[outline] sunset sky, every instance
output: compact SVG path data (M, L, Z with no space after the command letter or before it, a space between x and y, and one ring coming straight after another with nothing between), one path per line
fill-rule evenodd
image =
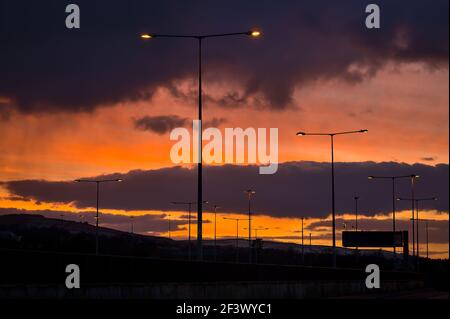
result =
M219 237L235 237L235 224L222 217L245 217L247 205L244 189L254 188L254 227L270 228L257 234L267 239L299 242L300 217L305 217L306 234L312 233L313 244L330 245L330 138L294 135L299 131L322 132L367 129L369 133L335 137L338 243L345 222L347 229L354 225L353 196L360 196L360 230L391 230L391 191L389 182L367 180L367 175L390 175L419 174L416 191L418 197L438 196L438 201L421 203L421 218L430 219L430 249L433 257L448 257L449 72L448 67L448 1L409 1L407 5L389 1L377 1L381 8L381 29L365 28L365 4L361 1L218 1L213 3L205 1L111 1L105 2L75 1L81 8L81 29L69 30L64 25L66 1L35 2L6 0L0 2L0 137L0 214L26 212L67 219L94 221L95 187L73 183L73 179L103 176L123 177L124 183L104 185L100 204L102 208L101 225L130 231L130 216L135 216L135 231L144 234L168 236L168 213L172 220L172 238L183 239L187 236L186 207L174 207L170 201L196 201L196 168L191 165L177 166L170 160L170 150L174 142L169 139L171 129L181 126L191 130L193 120L197 118L196 41L183 39L154 39L144 42L138 38L141 32L194 34L238 32L258 27L263 33L260 38L241 37L206 40L204 47L204 127L235 128L279 128L279 171L271 176L259 175L255 165L216 165L205 168L204 198L219 205ZM411 213L409 203L398 202L398 229L409 230ZM213 236L211 207L206 205L204 237ZM404 197L410 197L409 181L398 181L397 194Z

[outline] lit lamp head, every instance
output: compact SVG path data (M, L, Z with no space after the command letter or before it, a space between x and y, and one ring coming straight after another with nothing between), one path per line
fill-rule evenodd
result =
M307 134L304 132L297 132L296 135L299 136L303 136Z
M366 133L369 131L367 129L363 129L358 132L362 133Z
M252 36L250 37L254 37L256 38L261 36L261 31L257 30L250 30L248 33L248 35Z
M150 34L144 33L146 34L141 34L140 37L141 39L148 40L153 38L154 37Z

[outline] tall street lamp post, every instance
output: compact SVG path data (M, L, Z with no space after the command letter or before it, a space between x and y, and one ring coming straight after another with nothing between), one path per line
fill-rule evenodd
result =
M198 206L197 215L197 234L198 256L199 261L203 259L202 238L202 228L203 224L202 209L202 165L202 41L208 38L239 36L244 35L256 38L260 36L261 32L257 30L251 30L245 32L225 33L219 34L197 35L166 34L150 34L146 33L140 35L141 39L146 40L157 38L188 38L197 40L198 44L198 119L199 123L198 142L198 167L197 190L197 200Z
M78 179L74 182L81 183L95 183L96 185L96 231L95 252L97 256L99 253L99 189L100 184L104 183L113 182L121 182L124 180L120 179L110 179L100 180L82 179Z
M332 226L333 258L332 263L333 267L336 267L336 254L337 256L336 247L336 225L335 214L336 216L335 207L335 190L334 167L334 136L341 135L357 133L365 133L369 131L366 128L361 130L341 132L327 133L317 133L297 132L297 136L329 136L331 143L331 182L332 204Z
M396 230L396 192L395 183L397 179L407 178L411 178L412 175L397 175L395 176L368 176L369 181L370 180L374 180L378 179L383 180L391 180L392 190L392 210L393 232L397 231ZM394 254L396 253L396 249L395 244L393 248ZM418 177L419 176L414 174L414 176Z

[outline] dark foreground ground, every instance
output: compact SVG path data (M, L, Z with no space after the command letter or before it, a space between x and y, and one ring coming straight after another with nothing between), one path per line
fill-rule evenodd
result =
M203 262L196 262L194 245L189 253L189 243L163 238L137 235L104 228L99 229L99 255L94 255L95 227L88 224L27 215L0 216L0 298L27 298L138 299L146 298L159 299L244 299L261 298L284 299L321 298L362 298L403 299L416 298L423 299L448 297L448 260L412 259L407 262L384 253L364 254L362 250L347 251L341 250L337 260L339 269L329 268L331 256L329 247L315 246L303 255L301 246L259 242L249 251L248 242L237 250L233 241L223 241L216 248L209 243L205 245ZM368 290L365 285L365 268L367 264L377 264L381 270L381 290ZM78 264L81 274L81 289L68 290L65 286L67 264Z

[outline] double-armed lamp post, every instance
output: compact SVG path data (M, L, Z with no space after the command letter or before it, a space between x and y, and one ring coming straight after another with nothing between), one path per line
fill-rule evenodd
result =
M335 214L336 216L335 207L335 189L334 166L334 137L338 135L342 135L358 133L365 133L369 131L366 128L361 130L349 131L329 133L317 133L297 132L296 136L329 136L331 143L331 182L332 204L332 238L333 254L333 258L332 263L333 267L336 267L336 235Z
M395 193L396 193L395 183L397 179L412 178L410 179L418 178L419 176L415 174L410 174L412 175L404 175L384 176L368 176L369 181L370 180L374 180L378 179L383 180L391 180L392 190L392 212L393 232L397 231L396 230L396 197ZM395 244L393 248L394 254L396 253L396 249Z
M413 230L413 234L415 233L415 236L413 235L413 248L415 245L415 252L413 249L413 255L417 256L418 258L420 253L419 250L419 219L420 221L419 214L419 202L424 201L435 201L438 199L435 197L430 197L426 198L397 198L397 200L402 201L413 201L415 205L416 214L414 217L414 212L411 219L412 223ZM414 225L416 229L414 233L414 227ZM414 242L416 243L414 246Z
M200 35L190 34L154 34L146 33L140 35L141 39L148 40L158 38L184 38L197 40L198 44L198 119L199 123L198 142L198 175L197 184L198 188L197 199L198 206L197 215L197 235L198 253L197 255L199 260L203 260L202 237L202 226L203 221L202 212L203 212L202 205L203 201L202 196L202 41L211 38L238 36L247 36L256 38L262 35L259 30L249 30L251 31L229 33Z
M99 253L99 188L100 184L104 183L113 182L122 182L122 179L110 179L100 180L82 179L78 179L74 182L81 183L95 183L96 185L96 233L95 252L97 256Z

